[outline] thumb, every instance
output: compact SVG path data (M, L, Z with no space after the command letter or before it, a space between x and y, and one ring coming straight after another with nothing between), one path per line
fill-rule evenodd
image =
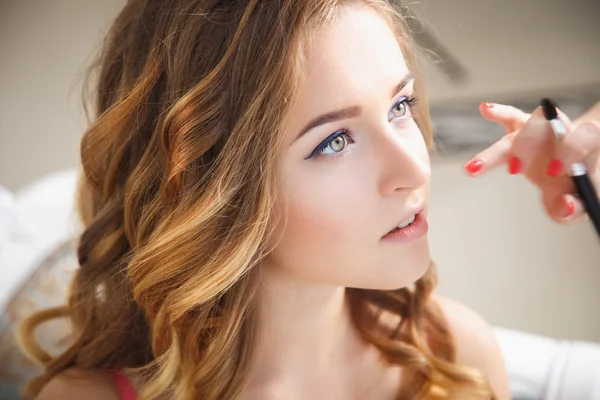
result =
M587 215L583 204L579 198L572 194L563 194L555 197L554 199L547 203L546 209L552 219L559 223L568 225L580 222L587 219Z

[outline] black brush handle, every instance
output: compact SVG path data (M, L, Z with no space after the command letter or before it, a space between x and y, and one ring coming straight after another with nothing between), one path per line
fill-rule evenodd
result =
M571 176L586 210L586 211L594 226L600 238L600 206L598 196L594 187L590 181L587 174L583 174L581 175Z

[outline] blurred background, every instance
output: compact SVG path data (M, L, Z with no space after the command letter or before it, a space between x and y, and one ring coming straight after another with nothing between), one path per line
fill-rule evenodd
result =
M477 106L482 101L505 102L533 108L540 96L554 96L573 119L600 97L600 2L577 0L429 0L409 3L410 10L423 21L417 39L439 55L427 67L429 95L441 151L432 156L433 170L431 218L431 239L433 256L439 267L441 292L464 302L479 312L494 325L557 338L600 341L600 246L590 224L564 227L551 222L544 214L536 191L520 176L511 176L502 168L478 179L467 178L461 166L485 144L502 134L478 117ZM14 194L52 172L78 167L78 143L85 126L81 105L79 75L89 60L109 24L125 2L121 0L0 0L0 184Z
M495 328L509 372L513 399L600 399L600 345L600 318L600 245L590 224L566 227L555 224L545 216L537 191L520 176L510 176L503 167L475 180L464 175L462 164L505 133L477 115L479 102L504 102L531 111L542 96L553 97L572 120L600 99L600 0L428 0L406 3L415 19L409 21L418 43L429 50L427 80L438 151L432 155L433 176L430 221L431 249L440 273L440 292L463 302L484 316ZM111 22L124 4L124 0L0 0L0 360L0 399L17 399L19 389L38 370L17 352L13 332L18 322L35 309L60 304L76 262L73 242L66 241L78 229L72 213L74 184L79 161L79 142L86 125L81 106L81 76ZM58 335L69 331L67 326L56 326L37 335L42 344L52 349Z

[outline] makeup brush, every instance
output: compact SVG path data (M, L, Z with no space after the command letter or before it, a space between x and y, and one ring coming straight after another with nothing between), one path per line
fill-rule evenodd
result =
M586 168L583 163L579 162L570 166L569 174L584 205L586 211L594 226L599 237L600 237L600 206L597 193L588 176ZM556 104L551 100L547 98L542 98L541 103L545 119L549 121L555 136L556 141L559 142L566 134L566 127L560 119L558 115Z

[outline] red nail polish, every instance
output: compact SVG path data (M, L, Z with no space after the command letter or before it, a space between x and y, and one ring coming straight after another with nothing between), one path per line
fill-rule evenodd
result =
M575 211L575 204L573 202L569 201L567 204L568 212L566 216L567 217L573 215Z
M492 103L487 102L483 102L482 104L481 102L481 106L485 108L494 108L494 104Z
M522 167L522 163L520 159L516 157L512 156L509 161L509 173L515 175L513 174L517 174L521 171Z
M552 177L556 177L560 175L562 173L563 169L563 164L559 160L553 159L549 164L547 170L547 174Z
M479 160L475 160L471 161L465 165L465 169L471 174L475 174L481 170L483 166L483 162Z

